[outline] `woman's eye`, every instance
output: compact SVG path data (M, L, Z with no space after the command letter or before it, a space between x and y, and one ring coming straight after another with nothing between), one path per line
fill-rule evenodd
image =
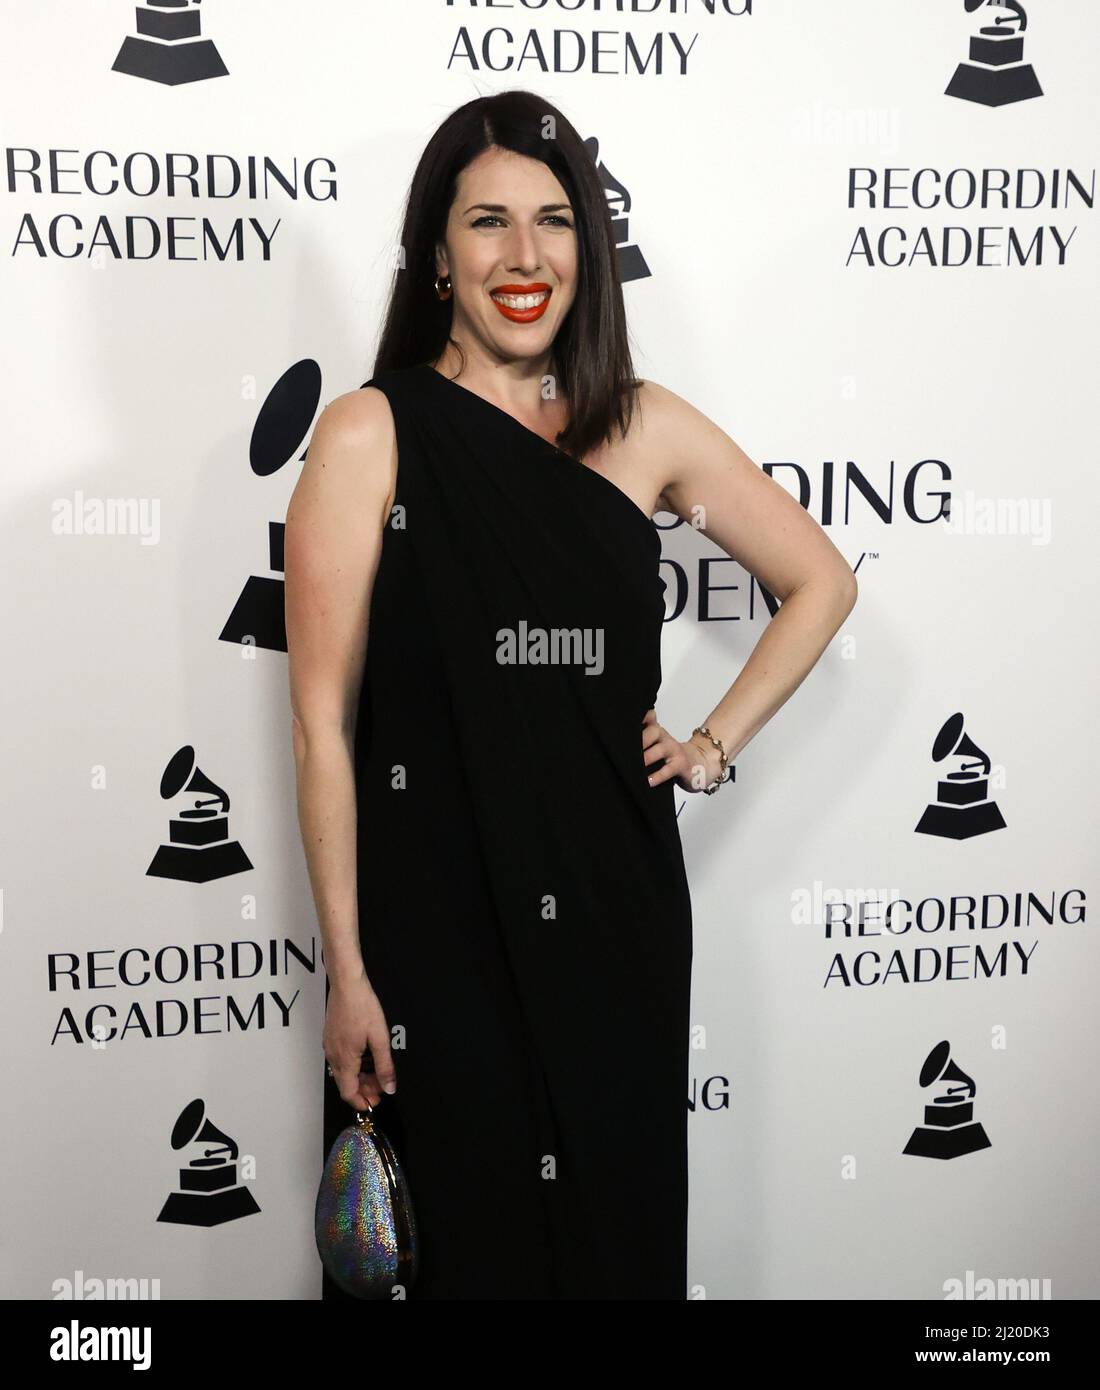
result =
M492 214L485 214L476 219L471 225L474 228L493 223L501 223L502 219L498 215ZM566 228L572 228L572 223L562 215L554 214L548 216L544 221L552 222Z

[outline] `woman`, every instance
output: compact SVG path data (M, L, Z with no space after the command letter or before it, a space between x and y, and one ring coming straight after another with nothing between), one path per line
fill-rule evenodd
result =
M691 914L672 790L715 792L732 760L804 679L856 601L854 574L818 525L717 426L669 390L633 379L610 215L597 172L578 134L560 112L533 94L515 90L469 102L444 121L423 153L410 190L395 286L371 382L330 402L318 420L286 520L286 611L300 823L322 935L327 976L325 1145L369 1101L404 1162L421 1238L421 1273L408 1296L424 1299L686 1299L687 1111ZM663 601L655 510L688 518L784 600L728 692L683 741L656 720Z

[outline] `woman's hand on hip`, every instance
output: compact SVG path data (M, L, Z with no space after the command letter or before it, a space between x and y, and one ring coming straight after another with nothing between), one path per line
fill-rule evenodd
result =
M681 742L657 722L655 710L650 708L645 717L642 727L643 762L648 772L648 781L651 786L656 786L672 778L683 791L694 792L703 791L719 774L720 761L718 751L712 745L698 743L693 740Z

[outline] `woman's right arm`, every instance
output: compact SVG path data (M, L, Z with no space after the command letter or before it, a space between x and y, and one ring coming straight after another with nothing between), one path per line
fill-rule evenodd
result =
M396 484L396 441L388 401L376 387L337 396L323 411L313 431L302 471L289 503L285 531L285 607L298 817L321 936L329 987L323 1045L342 1098L358 1109L379 1103L382 1089L396 1089L386 1018L365 971L359 944L357 885L357 815L354 751L357 712L364 668L371 595ZM369 1071L360 1065L365 1052L372 1056Z

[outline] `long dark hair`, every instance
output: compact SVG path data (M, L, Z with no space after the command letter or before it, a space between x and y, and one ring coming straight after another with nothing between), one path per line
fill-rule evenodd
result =
M570 405L571 421L558 437L559 446L579 458L600 442L611 439L615 425L624 433L629 428L637 385L627 340L626 320L610 210L593 158L570 121L547 100L527 90L511 90L469 101L449 115L431 137L416 168L407 197L401 241L404 263L397 266L373 373L436 361L450 338L454 298L441 301L435 291L435 247L443 239L460 172L482 152L495 146L544 162L560 182L575 212L578 274L575 299L553 342L552 353L558 391ZM548 116L554 119L554 138L546 138Z

